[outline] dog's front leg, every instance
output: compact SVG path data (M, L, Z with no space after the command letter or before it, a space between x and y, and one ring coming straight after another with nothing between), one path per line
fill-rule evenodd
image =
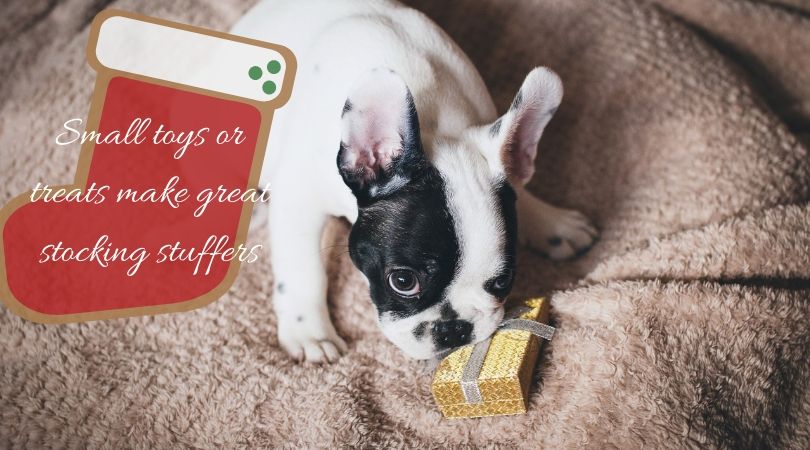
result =
M273 298L278 324L278 338L281 345L294 359L310 362L335 361L346 349L346 345L336 332L330 318L326 301L327 277L321 258L320 241L327 215L293 195L286 195L281 188L270 202L270 214L271 258L275 282Z
M518 223L518 236L520 244L537 250L556 260L571 258L586 251L598 236L598 231L587 217L578 211L555 207L541 200L522 188L516 189L517 197Z

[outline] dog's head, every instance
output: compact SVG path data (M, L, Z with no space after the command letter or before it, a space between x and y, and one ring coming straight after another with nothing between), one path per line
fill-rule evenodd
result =
M367 278L384 334L410 357L428 359L451 348L483 340L492 333L503 318L503 304L514 280L517 225L514 186L523 186L533 175L537 144L544 128L561 101L562 86L558 77L546 68L538 68L529 73L508 112L493 123L474 127L457 136L435 137L427 150L423 145L416 108L408 87L398 75L385 69L375 70L362 79L346 101L342 117L342 138L337 158L340 174L357 199L359 213L348 240L351 260Z

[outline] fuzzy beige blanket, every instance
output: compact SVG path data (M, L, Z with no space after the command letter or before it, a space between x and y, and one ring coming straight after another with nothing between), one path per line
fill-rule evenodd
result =
M420 0L412 2L444 27L471 56L503 109L532 65L549 65L562 76L567 94L541 143L537 174L529 188L559 205L579 208L594 217L603 237L585 258L557 264L529 252L520 253L517 292L550 295L558 334L542 355L530 394L530 412L521 416L455 421L442 421L430 394L430 374L421 363L406 359L380 335L366 291L342 248L348 225L335 220L323 241L331 281L329 294L337 327L351 351L333 366L301 366L290 361L278 348L271 302L271 269L267 258L244 267L231 291L216 303L189 313L49 327L23 321L0 306L0 447L380 447L663 448L667 447L810 448L810 162L806 145L810 124L810 2L799 0L659 0L653 3L629 0ZM4 3L0 28L0 203L42 182L54 184L71 182L79 149L51 143L66 119L86 116L94 76L84 60L89 21L105 2L90 0L16 1ZM119 1L110 5L224 31L250 6L251 0Z

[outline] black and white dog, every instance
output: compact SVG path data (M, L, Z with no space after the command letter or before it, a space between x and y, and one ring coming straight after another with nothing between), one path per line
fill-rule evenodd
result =
M456 44L425 15L390 0L270 0L256 5L235 27L233 33L289 46L299 60L293 98L275 116L261 183L272 188L269 222L279 342L292 357L308 361L334 361L347 348L330 321L326 300L326 275L321 260L320 237L328 216L345 216L353 225L349 239L350 258L367 279L383 333L407 355L428 360L447 349L487 338L502 320L504 300L513 285L516 245L527 245L557 259L569 258L590 247L598 232L582 214L548 205L523 189L534 173L534 162L541 133L562 100L560 77L543 67L530 71L507 112L499 117L480 74Z

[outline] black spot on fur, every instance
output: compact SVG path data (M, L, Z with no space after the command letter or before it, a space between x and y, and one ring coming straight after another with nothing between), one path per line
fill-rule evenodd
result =
M281 283L281 282L277 284L277 291L281 294L285 293L284 292L285 287L284 283Z
M409 89L406 94L407 119L405 128L401 136L402 146L405 151L417 151L421 152L422 148L420 129L420 125L417 111L414 100Z
M346 114L352 110L353 106L350 100L348 99L347 99L343 107L341 117L345 116L345 114Z
M445 303L441 308L440 313L442 320L450 320L458 318L458 313L452 307L449 303Z
M303 316L297 316L296 320L298 321L296 322L303 322L304 318Z
M510 107L510 110L514 110L518 108L519 108L522 103L523 99L523 96L522 91L518 91L518 92L512 103Z
M502 118L498 118L493 124L490 128L489 132L490 136L494 138L495 137L497 136L500 130L502 123Z
M424 335L427 329L428 323L429 322L422 322L414 328L413 332L414 336L418 339L421 339Z
M558 246L562 244L562 239L560 238L561 237L556 236L552 237L547 240L548 244L555 247Z

